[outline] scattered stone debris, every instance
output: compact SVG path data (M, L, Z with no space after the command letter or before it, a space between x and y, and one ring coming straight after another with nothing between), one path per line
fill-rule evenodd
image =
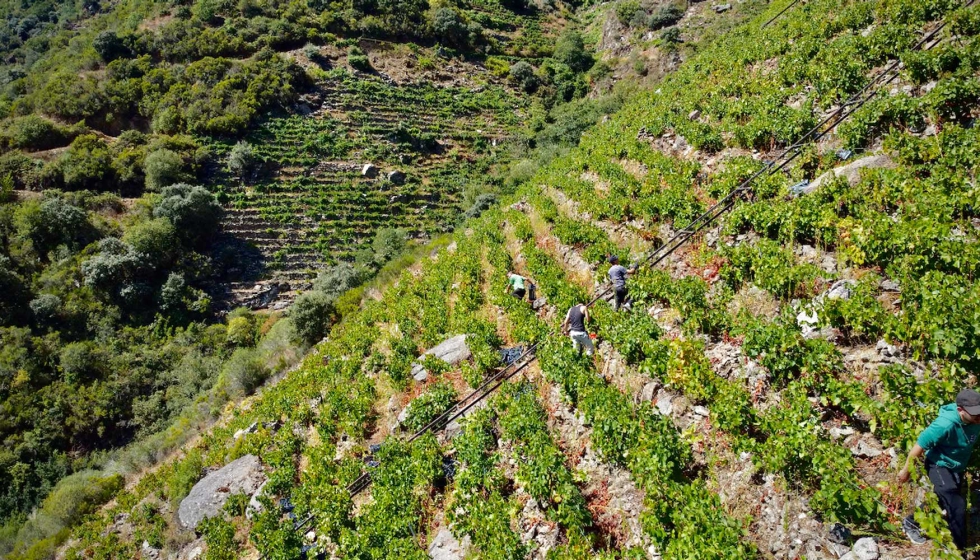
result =
M712 9L717 13L723 13L731 10L732 6L729 2L725 4L721 4L712 6Z

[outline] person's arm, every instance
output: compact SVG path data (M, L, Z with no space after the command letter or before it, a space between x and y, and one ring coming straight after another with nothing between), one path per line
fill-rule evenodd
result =
M926 450L917 443L913 447L909 454L905 465L898 474L898 480L901 484L907 482L910 478L910 472L913 461L921 458Z
M588 307L583 305L584 311L584 323L588 323L590 319L589 309Z
M564 318L562 323L561 324L561 332L566 335L568 331L567 327L568 327L570 313L570 309L569 311Z
M910 452L905 465L898 474L898 481L903 483L909 480L911 467L914 461L923 457L926 451L933 448L945 438L950 427L947 421L937 418L920 433L915 444Z

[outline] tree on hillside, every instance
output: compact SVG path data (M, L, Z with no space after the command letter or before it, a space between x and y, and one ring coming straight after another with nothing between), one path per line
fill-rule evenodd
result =
M243 140L236 143L229 153L227 165L229 172L244 181L254 171L256 164L256 155L252 145Z
M447 45L460 48L465 47L470 44L470 32L464 19L456 10L447 7L443 7L436 10L432 13L432 21L431 23L434 35L437 40Z
M555 46L554 57L557 61L566 65L576 72L584 72L590 69L594 62L592 55L586 51L583 37L577 30L566 30L559 38Z
M133 54L124 40L115 31L107 30L99 33L93 41L93 47L103 61L108 63L119 58L129 57Z
M108 190L108 183L112 176L112 157L108 147L104 141L94 134L87 134L78 137L71 144L66 154L60 161L66 187L73 189Z
M289 316L293 321L299 338L308 344L314 344L322 339L327 333L334 312L333 299L324 293L314 291L305 293L298 297L289 310Z
M161 201L153 208L153 215L158 218L163 217L169 219L180 236L192 246L199 246L210 238L217 232L222 214L222 209L212 193L201 187L182 183L166 187L163 191Z
M528 62L521 60L510 67L510 80L526 92L531 93L538 87L539 81L532 66Z
M190 174L186 172L183 158L177 153L168 149L159 149L147 155L144 164L146 179L146 188L152 191L159 191L170 185L185 182L191 179Z

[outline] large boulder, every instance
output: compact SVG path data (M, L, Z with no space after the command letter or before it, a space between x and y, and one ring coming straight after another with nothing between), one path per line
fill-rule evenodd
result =
M891 168L895 166L894 161L888 156L884 154L878 154L856 160L849 164L832 170L822 175L801 189L800 194L808 194L814 191L824 184L832 180L837 177L841 177L845 178L849 185L853 186L860 180L861 170L867 168L871 169L876 168Z
M446 340L434 347L428 350L423 354L423 358L427 355L431 355L451 365L455 365L470 358L472 354L466 343L466 334L458 335ZM418 363L413 365L412 374L413 378L419 381L424 381L428 378L428 373L422 364Z
M187 529L195 529L202 520L219 514L227 500L232 494L245 494L250 496L255 494L266 481L259 458L250 454L240 458L209 474L197 483L179 505L178 516L181 526Z

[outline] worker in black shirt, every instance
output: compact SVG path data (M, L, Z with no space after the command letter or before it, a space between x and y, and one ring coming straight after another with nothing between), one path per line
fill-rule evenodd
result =
M585 326L589 318L589 311L586 305L580 303L573 306L569 309L561 326L562 332L569 335L572 341L573 348L581 354L583 348L588 356L592 356L595 350L594 345Z

